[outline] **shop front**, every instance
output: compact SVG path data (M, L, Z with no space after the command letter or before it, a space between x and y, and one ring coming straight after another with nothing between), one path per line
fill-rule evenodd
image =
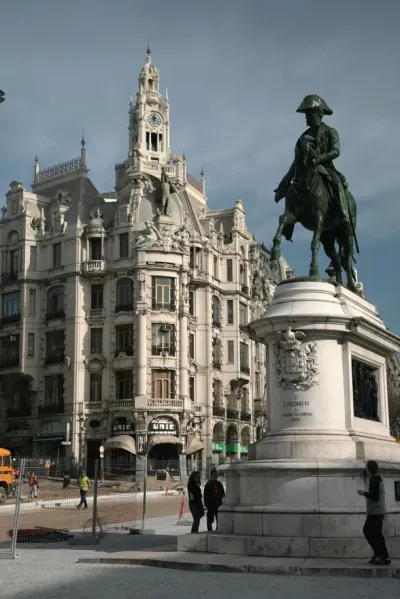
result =
M32 428L28 422L13 422L7 428L4 439L1 441L0 445L11 452L14 458L31 458L33 454L33 433Z
M114 420L111 429L111 437L105 441L104 445L105 453L105 476L120 477L128 477L135 476L136 472L136 455L135 432L135 426L133 421L124 417L120 417Z
M40 429L40 433L34 440L34 451L35 457L44 458L50 458L50 460L59 462L65 458L65 446L62 444L65 440L65 424L57 420L45 422Z
M184 445L184 443L179 435L179 427L176 421L168 417L159 417L152 420L148 426L147 445L147 453L148 457L147 464L149 474L157 472L159 470L166 470L172 476L180 476L181 467L180 458Z

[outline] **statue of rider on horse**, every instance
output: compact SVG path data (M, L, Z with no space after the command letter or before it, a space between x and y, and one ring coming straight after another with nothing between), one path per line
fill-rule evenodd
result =
M271 259L276 261L280 256L280 244L282 234L287 240L291 240L296 222L300 222L304 227L314 232L312 244L312 260L310 266L310 276L319 277L319 272L317 260L320 243L322 243L335 271L337 283L342 283L342 268L346 271L348 288L356 292L357 288L353 266L354 242L358 252L358 245L356 235L356 203L348 188L346 178L335 168L333 161L340 156L340 143L337 131L322 121L323 115L332 115L333 112L319 95L308 95L303 100L296 112L305 114L308 128L299 138L295 147L295 158L289 170L275 191L275 202L286 198L284 214L280 217L278 230L274 238Z

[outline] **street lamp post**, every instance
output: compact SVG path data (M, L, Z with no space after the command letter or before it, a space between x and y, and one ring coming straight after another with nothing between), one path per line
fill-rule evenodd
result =
M5 100L5 94L1 89L0 91L0 103L4 102Z

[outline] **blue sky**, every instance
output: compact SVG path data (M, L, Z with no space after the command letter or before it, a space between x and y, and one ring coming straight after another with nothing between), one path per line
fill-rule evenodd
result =
M389 328L400 334L398 311L400 287L398 274L400 199L400 119L398 63L400 52L400 4L390 0L318 0L205 0L201 2L174 0L145 2L141 0L36 0L2 0L0 30L0 88L6 92L7 101L0 106L0 187L3 200L10 181L17 178L30 188L34 155L38 152L42 168L79 155L81 131L85 131L90 177L101 192L114 189L114 164L127 156L128 94L136 92L138 74L145 60L147 40L151 41L153 61L160 70L162 87L168 87L171 107L172 152L186 151L189 172L197 177L204 164L210 208L229 207L240 197L245 203L248 226L269 248L281 207L273 203L273 190L291 163L296 138L305 129L304 118L295 112L304 94L320 93L335 113L326 120L340 132L342 153L336 165L346 175L359 206L358 234L361 250L357 268L369 300L376 303ZM297 229L293 244L284 243L284 253L299 275L308 273L310 234ZM322 272L328 263L321 251Z

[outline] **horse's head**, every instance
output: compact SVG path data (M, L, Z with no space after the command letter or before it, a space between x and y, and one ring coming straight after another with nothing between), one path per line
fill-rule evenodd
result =
M297 150L297 160L301 182L308 188L310 187L316 168L316 164L314 160L315 156L314 150L315 140L312 136L305 135L300 138Z

